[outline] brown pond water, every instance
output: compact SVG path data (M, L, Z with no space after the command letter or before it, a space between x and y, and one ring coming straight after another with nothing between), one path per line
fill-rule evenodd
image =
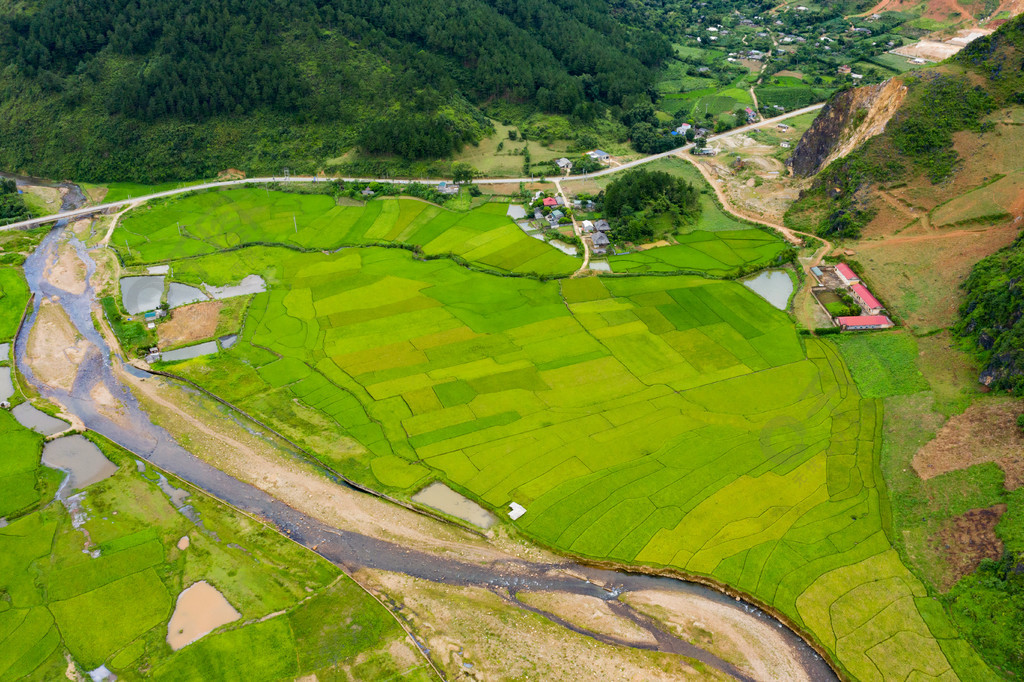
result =
M174 612L168 624L167 643L176 651L204 636L216 628L239 619L241 615L216 588L205 581L200 581L188 587L179 594Z
M486 530L497 522L496 517L484 508L453 490L443 483L439 482L434 482L411 497L413 501L433 508L455 517L466 521Z
M81 489L107 478L117 472L117 466L107 459L95 444L80 435L72 435L48 442L44 447L42 455L42 463L51 468L64 470L70 473L67 486L70 490Z

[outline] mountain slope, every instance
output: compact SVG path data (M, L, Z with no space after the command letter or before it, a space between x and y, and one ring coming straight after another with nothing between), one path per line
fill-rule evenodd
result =
M960 218L931 214L938 205L988 182L993 175L1017 171L1018 159L1000 154L979 156L980 150L1015 143L1018 125L1012 110L1021 103L1024 90L1024 19L1017 17L990 36L977 40L944 64L895 78L885 87L889 90L905 89L906 94L892 112L892 98L870 97L864 88L838 93L826 111L843 110L846 114L835 127L826 126L827 116L817 120L794 151L794 173L818 176L786 215L789 225L814 230L821 234L845 237L891 232L897 219L905 226L910 215L893 208L884 191L907 187L903 203L912 211L925 212L945 224L986 217L974 214ZM843 143L857 138L865 141L858 146ZM989 217L1010 213L1000 208ZM838 151L849 152L837 159Z
M234 164L253 171L312 170L357 144L374 153L416 158L439 158L480 137L489 124L474 105L505 99L584 118L646 92L653 80L652 68L671 51L662 38L630 29L610 18L603 0L500 2L477 0L426 1L284 0L150 1L142 4L128 0L32 0L0 6L0 139L0 165L33 173L89 179L157 179L202 176Z

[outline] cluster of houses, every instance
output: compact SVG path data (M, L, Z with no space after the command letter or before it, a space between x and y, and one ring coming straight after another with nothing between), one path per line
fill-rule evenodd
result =
M611 230L610 224L604 219L600 219L596 221L586 220L582 221L582 230L585 236L590 235L592 247L592 252L598 255L604 255L610 246L610 240L607 233Z
M850 266L845 263L839 263L834 266L823 265L811 268L811 272L819 284L811 289L820 304L819 293L823 291L835 291L841 289L849 293L863 311L861 315L834 317L833 322L844 331L886 329L895 326L885 313L884 307L863 283Z

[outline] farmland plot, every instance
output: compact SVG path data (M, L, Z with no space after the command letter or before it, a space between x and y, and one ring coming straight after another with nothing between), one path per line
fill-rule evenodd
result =
M255 247L181 261L174 265L176 276L223 285L239 272L263 274L271 289L255 297L240 342L229 351L169 367L268 422L344 474L377 489L404 496L437 479L502 515L513 500L528 509L516 526L540 543L586 557L701 574L748 593L801 625L857 679L956 679L950 661L960 670L973 664L972 655L891 547L888 503L878 467L881 403L861 397L836 348L826 341L798 338L788 317L736 283L683 276L566 279L559 281L498 277L468 270L446 259L421 261L405 250L368 248L304 254L283 248ZM437 232L430 241L454 245L450 232Z

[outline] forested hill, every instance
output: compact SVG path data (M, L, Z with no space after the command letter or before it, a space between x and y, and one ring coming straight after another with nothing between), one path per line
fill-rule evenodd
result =
M93 179L157 179L206 175L234 164L250 170L308 170L358 144L374 153L396 153L408 158L437 158L480 136L488 125L478 106L503 99L588 120L607 107L628 104L652 88L655 68L672 50L660 36L629 28L613 19L604 0L85 0L0 0L0 167L48 175Z

